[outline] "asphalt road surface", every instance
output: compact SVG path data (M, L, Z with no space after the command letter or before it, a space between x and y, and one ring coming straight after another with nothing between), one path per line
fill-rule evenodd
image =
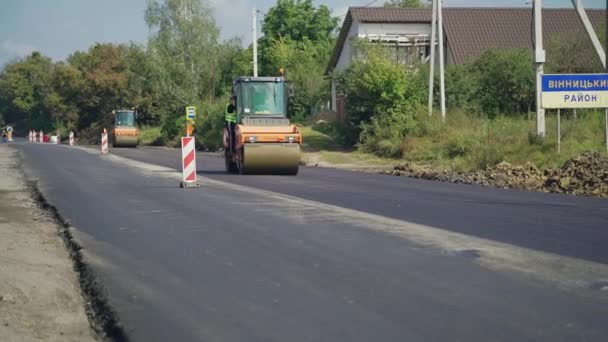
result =
M139 341L607 341L608 337L608 202L589 198L511 191L317 168L303 168L298 176L241 176L224 174L222 159L206 154L197 155L202 188L179 190L175 170L180 164L178 150L146 148L111 150L111 154L129 157L100 156L97 152L63 146L20 143L25 170L38 181L45 196L74 227L88 261L106 289L111 304L132 340Z

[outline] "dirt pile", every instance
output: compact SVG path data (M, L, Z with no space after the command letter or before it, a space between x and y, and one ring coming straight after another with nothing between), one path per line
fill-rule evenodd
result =
M505 162L501 162L495 166L486 170L483 174L487 180L488 185L505 188L509 188L521 190L538 191L542 191L543 189L545 178L542 172L532 163L527 163L522 166L515 165Z
M547 191L580 195L595 196L597 197L608 198L608 157L596 152L589 152L567 160L561 169L548 170L545 172L546 180L544 185Z
M473 184L523 190L574 194L608 198L608 158L597 152L589 152L568 160L561 169L552 169L542 172L532 163L527 163L523 165L515 165L505 162L500 163L483 171L461 173L449 170L440 170L424 166L407 163L395 166L392 170L383 171L387 174L454 183Z

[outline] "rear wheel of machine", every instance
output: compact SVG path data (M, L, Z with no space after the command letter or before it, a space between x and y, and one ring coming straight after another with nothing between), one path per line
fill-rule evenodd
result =
M227 172L231 173L235 173L238 171L237 164L232 161L232 158L229 151L227 150L225 150L225 167Z
M242 175L246 174L244 163L245 154L244 153L244 148L241 148L239 157L237 160L237 165L238 173Z

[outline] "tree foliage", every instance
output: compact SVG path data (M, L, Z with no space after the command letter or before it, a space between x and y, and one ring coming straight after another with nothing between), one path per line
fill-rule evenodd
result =
M533 106L535 97L534 87L535 83L532 57L530 51L524 50L510 49L512 50L487 50L475 61L470 66L470 72L476 76L478 85L477 96L484 113L491 116L501 113L510 114L527 112Z
M416 123L413 116L414 109L426 96L425 82L424 75L416 68L407 69L402 65L393 62L390 58L386 49L361 42L357 42L355 46L359 59L354 62L342 73L336 76L341 87L340 92L346 96L346 108L351 124L361 132L360 137L361 147L365 150L389 156L398 156L402 153L398 145L408 133L415 129Z
M294 41L301 41L305 39L316 42L326 40L332 38L338 23L338 17L331 17L331 12L327 6L323 5L315 7L312 0L278 0L277 4L269 9L262 25L262 31L265 37L271 39L284 38L288 38Z
M324 70L329 60L334 43L338 21L338 17L332 17L329 8L323 4L315 8L311 0L278 0L276 5L270 8L263 21L262 28L264 35L259 41L261 75L276 75L281 67L286 70L286 78L294 84L295 92L289 103L289 111L292 116L305 117L322 107L328 100L329 94L329 85L328 80L324 79Z

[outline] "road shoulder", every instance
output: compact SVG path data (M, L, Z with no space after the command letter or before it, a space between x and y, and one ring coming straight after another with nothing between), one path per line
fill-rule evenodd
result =
M73 268L73 263L58 231L57 225L45 211L39 208L33 198L19 167L18 153L13 149L7 148L0 151L0 168L2 176L0 180L0 341L95 341L86 315L77 275Z

